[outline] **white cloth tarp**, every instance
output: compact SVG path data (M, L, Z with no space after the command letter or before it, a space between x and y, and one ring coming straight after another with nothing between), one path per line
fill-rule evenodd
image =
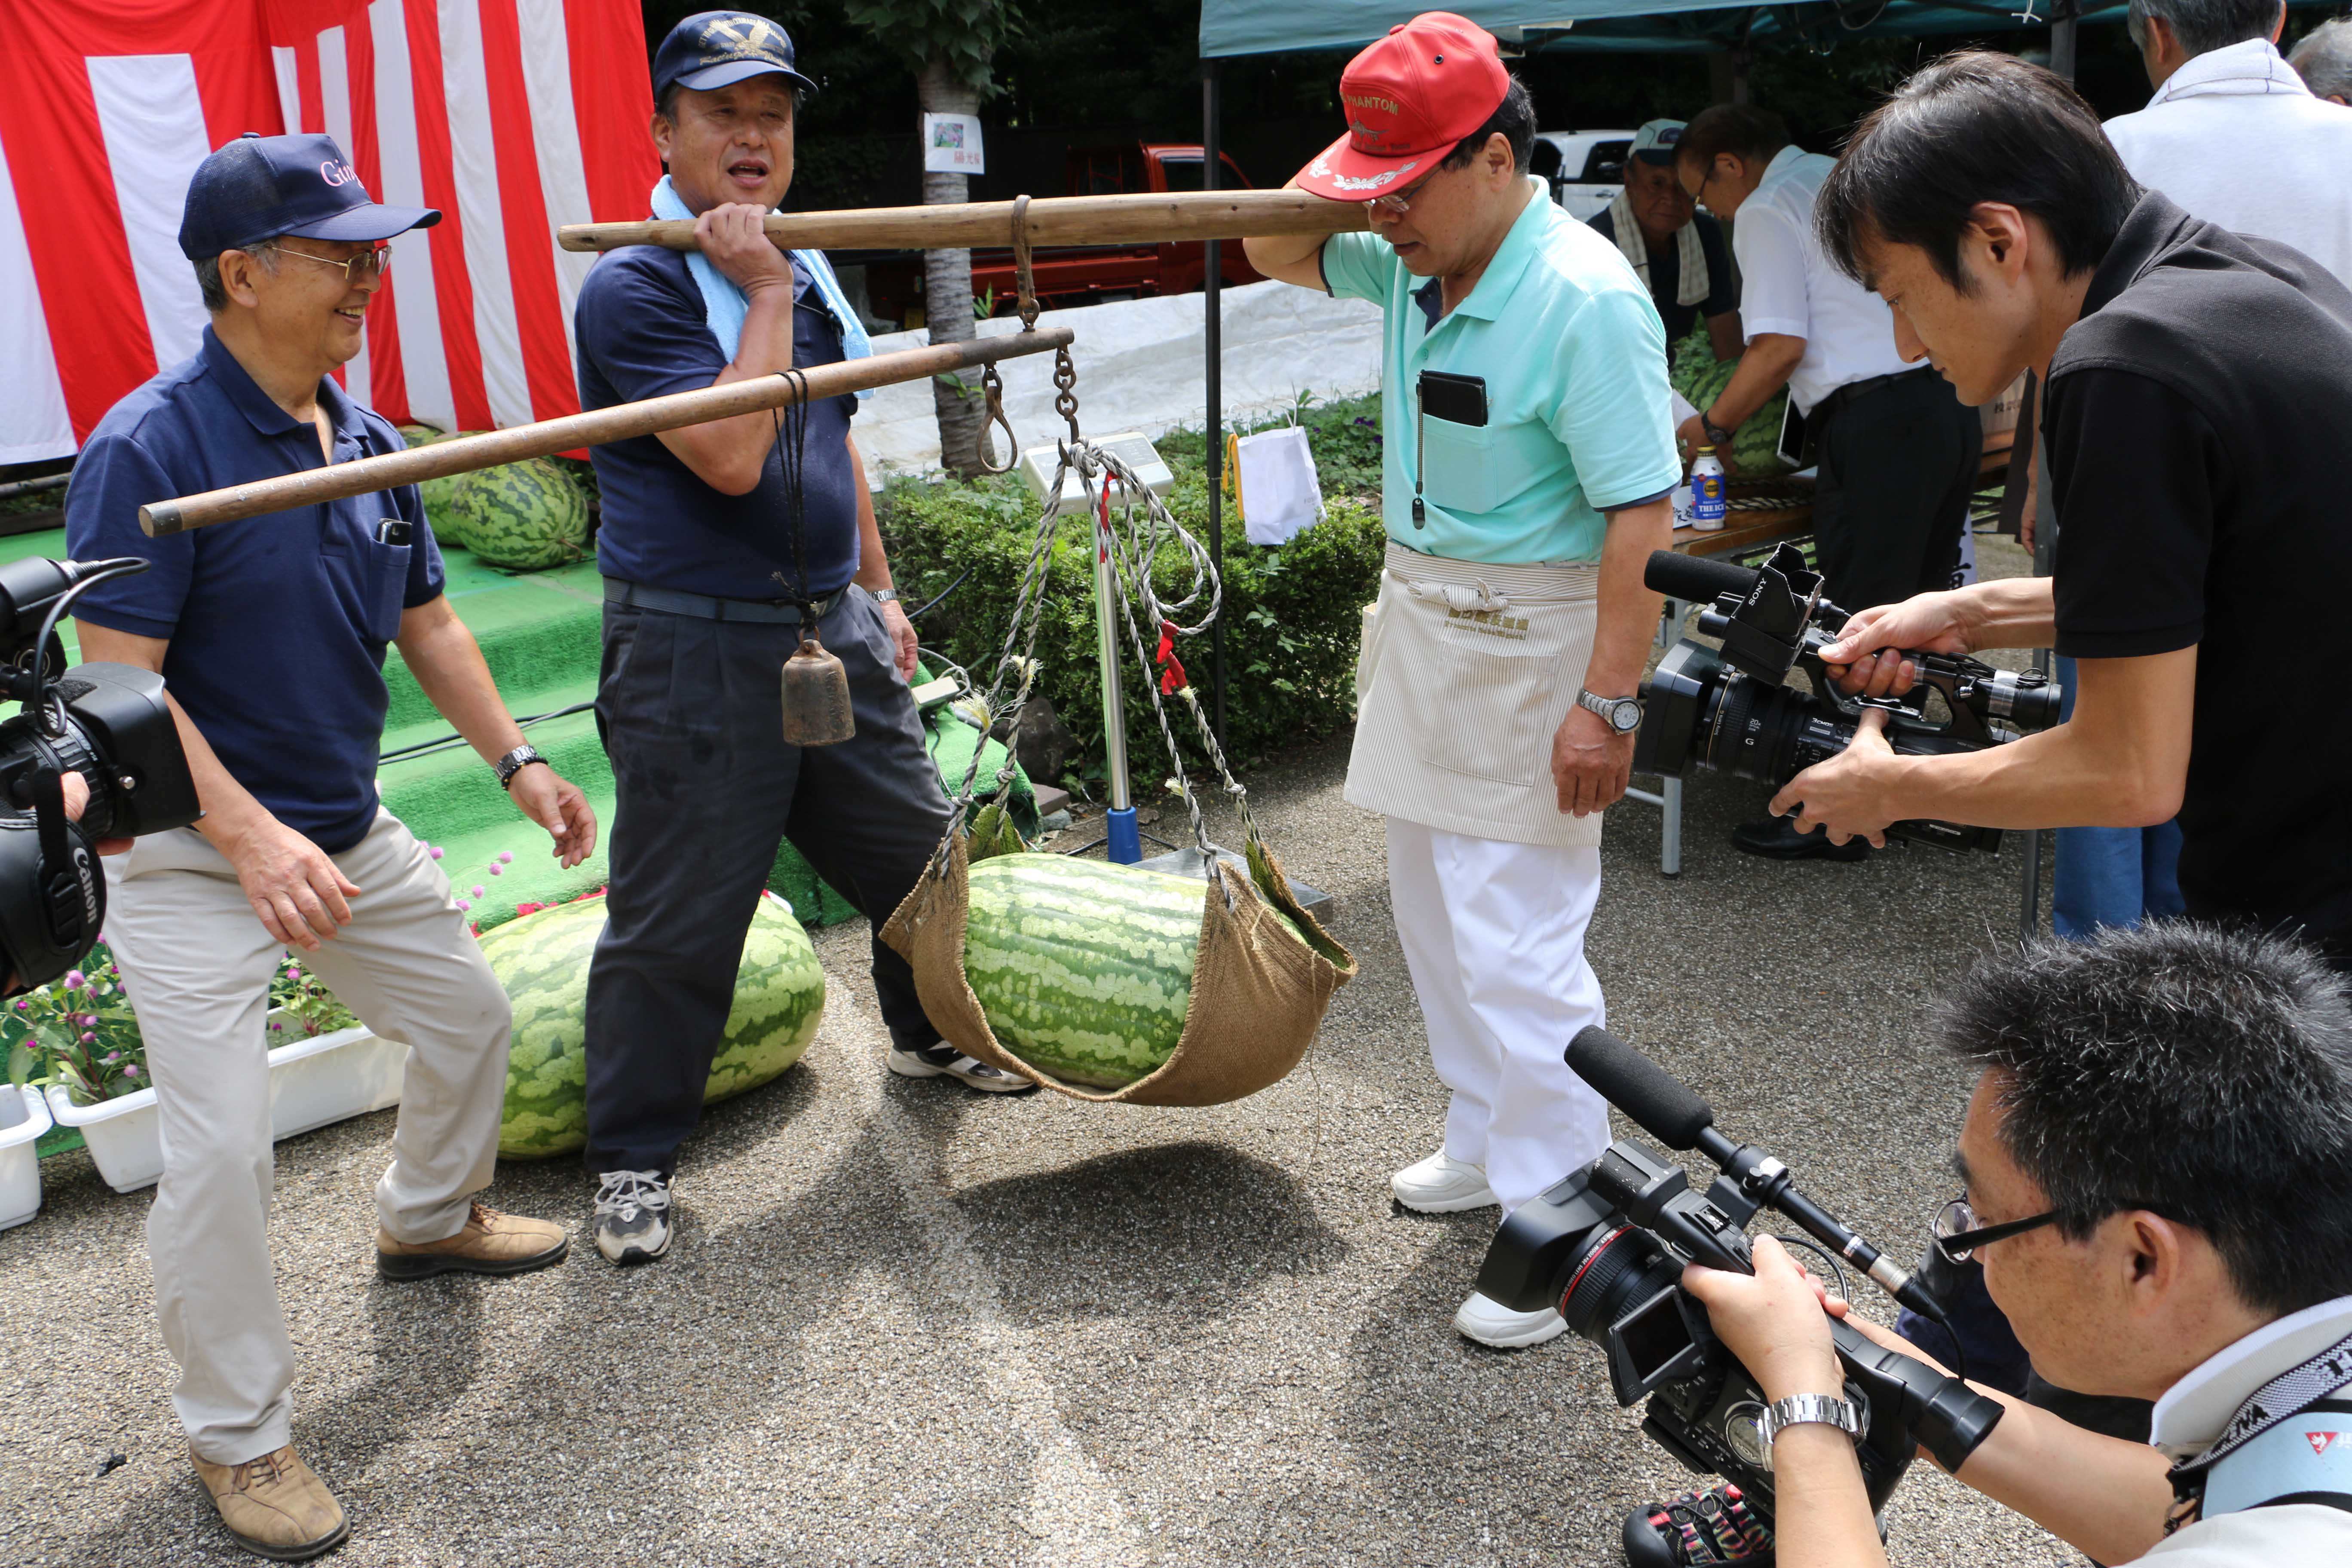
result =
M1229 425L1296 405L1302 394L1325 401L1377 392L1381 384L1381 313L1375 306L1270 280L1222 291L1223 403ZM1196 292L1043 312L1039 325L1071 327L1081 426L1089 437L1137 428L1155 437L1178 426L1200 427L1205 420L1204 298ZM888 385L861 405L853 431L875 484L894 473L936 470L940 463L931 382ZM1002 362L1005 412L1023 447L1050 443L1067 429L1054 410L1053 354L1045 353ZM919 331L876 337L876 353L928 345L928 333ZM1019 331L1018 318L1000 317L978 324L983 338ZM964 374L977 398L980 372Z

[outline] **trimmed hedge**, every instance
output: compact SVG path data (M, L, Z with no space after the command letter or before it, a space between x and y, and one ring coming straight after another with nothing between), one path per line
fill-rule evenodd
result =
M1352 720L1362 607L1375 597L1386 538L1376 505L1379 468L1376 397L1303 411L1326 496L1327 518L1279 548L1246 544L1230 500L1226 508L1223 578L1227 672L1227 745L1237 765L1287 745L1321 737ZM893 481L880 500L879 520L899 588L911 607L949 594L917 624L925 647L943 651L983 687L990 681L1034 537L1036 505L1017 477L966 481L943 479ZM1065 515L1048 565L1048 591L1037 640L1038 684L1076 742L1072 784L1103 778L1104 739L1093 607L1091 533L1083 516ZM1147 798L1163 755L1146 684L1122 629L1120 637L1131 774ZM1175 476L1171 510L1197 537L1207 538L1207 494L1200 432L1175 432L1156 443ZM1208 710L1213 667L1209 637L1181 639L1177 651ZM1171 599L1190 580L1183 551L1170 543L1155 563L1155 584ZM1170 700L1188 767L1204 761L1181 702Z

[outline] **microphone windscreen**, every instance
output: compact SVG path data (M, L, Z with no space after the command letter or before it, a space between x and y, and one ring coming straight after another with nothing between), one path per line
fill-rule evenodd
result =
M1574 1072L1604 1098L1671 1150L1686 1151L1695 1146L1701 1131L1713 1124L1712 1108L1696 1093L1605 1029L1594 1025L1580 1031L1568 1048L1565 1060Z
M1646 587L1680 600L1706 605L1726 593L1743 598L1752 590L1758 573L1727 562L1690 556L1669 551L1656 551L1650 555L1643 579Z

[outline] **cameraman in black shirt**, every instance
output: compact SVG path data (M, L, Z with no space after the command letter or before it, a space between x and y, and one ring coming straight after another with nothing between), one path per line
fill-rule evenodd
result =
M2179 877L2189 915L2304 932L2341 966L2352 965L2352 704L2328 668L2352 580L2345 455L2352 421L2352 291L2301 252L2207 225L2133 182L2087 106L2057 77L2009 57L1969 52L1922 69L1864 122L1824 186L1818 209L1823 246L1841 266L1888 300L1904 356L1929 359L1968 404L1983 404L2028 367L2046 386L2043 427L2061 532L2052 577L1990 582L1860 611L1829 653L1845 660L1844 689L1874 696L1908 689L1913 672L1896 649L1949 652L2051 646L2079 663L2074 720L2011 744L1951 756L1896 757L1869 720L1848 751L1793 778L1772 805L1841 843L1906 818L1943 818L1992 826L2147 826L2178 814L2184 838Z

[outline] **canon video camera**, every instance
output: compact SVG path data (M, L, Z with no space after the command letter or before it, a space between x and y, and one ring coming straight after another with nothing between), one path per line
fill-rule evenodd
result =
M16 987L37 987L69 971L99 939L106 906L105 879L96 854L97 842L190 826L202 813L161 675L140 667L89 662L68 668L56 626L79 595L100 581L148 569L143 558L125 557L94 563L28 558L0 566L0 698L23 704L20 711L0 723L0 962ZM66 817L61 780L78 772L89 785L89 800L78 823Z
M1905 651L1917 669L1917 683L1904 696L1857 700L1838 691L1821 656L1849 615L1822 596L1822 580L1794 546L1782 543L1758 570L1664 551L1652 553L1644 584L1669 596L1709 605L1699 614L1699 631L1722 640L1720 652L1687 637L1666 654L1643 686L1643 716L1636 736L1633 772L1680 778L1695 764L1778 785L1847 747L1866 706L1888 710L1887 741L1897 754L1940 754L1977 750L2057 722L2061 690L2040 671L2004 671L1970 658ZM2000 830L1932 820L1891 823L1888 835L1957 849L1998 850ZM1812 688L1811 697L1782 684L1792 668L1802 668ZM1939 697L1948 717L1937 721L1927 716L1929 696Z
M1763 1206L1778 1211L1915 1310L1941 1322L1946 1311L1925 1288L1797 1189L1782 1162L1717 1132L1705 1100L1597 1026L1581 1030L1566 1052L1570 1068L1651 1134L1675 1150L1698 1149L1723 1171L1703 1192L1693 1190L1685 1171L1637 1142L1618 1141L1598 1160L1513 1211L1497 1232L1479 1272L1475 1289L1516 1312L1556 1308L1574 1333L1605 1352L1616 1400L1622 1407L1648 1398L1642 1432L1693 1470L1732 1481L1769 1531L1774 1516L1774 1482L1760 1425L1768 1403L1756 1379L1714 1335L1706 1309L1679 1284L1686 1263L1753 1273L1747 1225ZM1958 1379L1878 1344L1834 1317L1829 1327L1846 1377L1845 1395L1866 1417L1856 1452L1873 1510L1883 1507L1923 1445L1948 1471L1957 1469L2001 1418L2002 1407ZM1627 1524L1626 1547L1635 1564L1669 1561L1636 1531L1649 1527L1638 1516Z

